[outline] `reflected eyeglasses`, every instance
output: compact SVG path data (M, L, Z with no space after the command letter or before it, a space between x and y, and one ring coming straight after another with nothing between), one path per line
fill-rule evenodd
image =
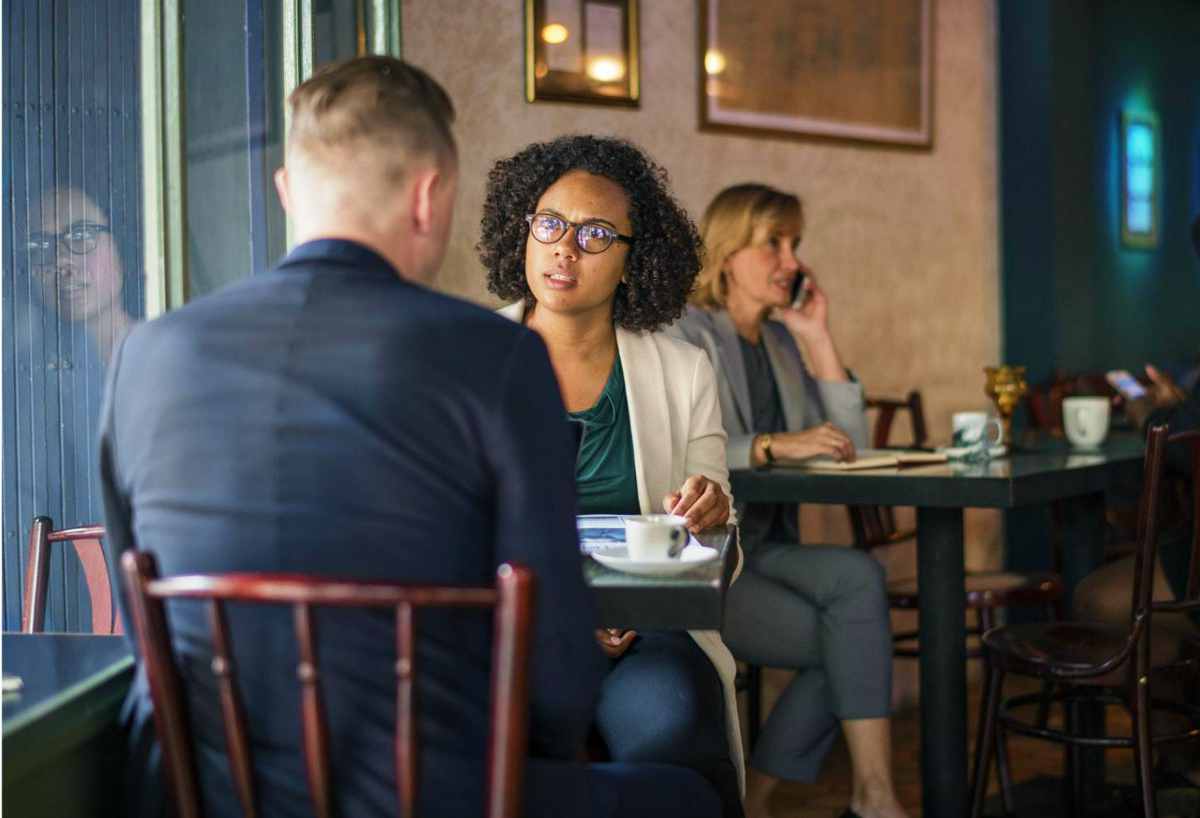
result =
M598 222L572 222L550 213L536 213L524 216L530 232L534 239L543 244L554 244L561 240L570 228L575 228L575 242L582 251L592 254L604 252L617 240L632 246L634 242L633 237L620 234L612 228Z
M105 225L87 223L74 225L62 233L34 233L29 239L27 246L31 266L35 268L51 268L55 265L60 244L65 247L72 255L87 255L94 251L98 244L100 234L111 232L109 227Z

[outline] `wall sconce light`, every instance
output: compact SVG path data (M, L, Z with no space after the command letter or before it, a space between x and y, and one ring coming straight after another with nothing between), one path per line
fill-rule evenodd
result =
M1122 244L1128 248L1149 249L1157 247L1159 232L1159 192L1160 182L1158 118L1152 113L1123 111L1121 122L1121 204L1120 211Z

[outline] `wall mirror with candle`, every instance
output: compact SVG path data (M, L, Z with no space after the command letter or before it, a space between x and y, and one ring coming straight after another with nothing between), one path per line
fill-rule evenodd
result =
M563 101L638 107L640 94L637 0L525 0L525 64L527 101Z

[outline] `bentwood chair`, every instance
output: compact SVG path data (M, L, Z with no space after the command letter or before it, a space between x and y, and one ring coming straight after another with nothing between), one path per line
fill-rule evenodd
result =
M1065 790L1071 815L1083 814L1082 752L1086 748L1132 748L1143 815L1151 818L1158 816L1151 773L1154 747L1165 742L1200 739L1200 708L1194 694L1176 702L1153 698L1153 685L1167 674L1183 674L1194 685L1200 670L1200 631L1193 637L1152 627L1155 614L1200 611L1200 430L1170 435L1166 426L1156 426L1150 431L1144 468L1144 484L1140 502L1130 624L1124 627L1090 622L1057 622L996 627L984 634L983 643L989 659L982 728L976 744L971 816L981 816L993 748L1008 732L1066 744L1069 786ZM1191 548L1188 583L1183 598L1169 603L1152 600L1154 566L1161 524L1165 488L1163 469L1168 446L1190 447L1192 501ZM1008 673L1032 677L1057 686L1055 698L1062 701L1068 718L1063 730L1020 718L1014 711L1033 702L1028 694L1001 699L1002 684ZM1090 703L1125 706L1131 715L1132 729L1128 736L1087 736L1081 728L1083 707ZM1185 718L1188 729L1152 735L1151 710L1166 710Z
M112 588L103 550L104 528L96 525L54 531L52 518L38 515L33 521L30 532L24 590L21 631L25 633L37 633L43 631L48 595L52 546L56 543L70 543L81 565L91 604L91 632L99 634L119 634L123 632L120 618L113 603Z
M490 818L516 818L522 806L522 783L527 745L528 668L533 612L534 577L527 568L505 563L498 568L495 587L411 585L331 579L295 574L237 574L181 576L159 579L155 558L147 552L130 552L121 558L138 645L145 666L167 781L179 818L199 818L203 813L181 678L173 653L165 600L191 599L207 601L214 656L211 667L218 687L231 775L245 816L258 814L247 720L236 677L232 639L225 611L226 602L292 606L300 658L297 670L301 692L303 751L310 795L317 818L328 818L335 813L329 761L329 739L316 645L314 608L328 606L381 608L394 610L397 640L395 758L400 815L415 818L418 799L419 743L415 697L416 668L414 614L420 608L494 608L491 687L491 720L487 762L486 815Z

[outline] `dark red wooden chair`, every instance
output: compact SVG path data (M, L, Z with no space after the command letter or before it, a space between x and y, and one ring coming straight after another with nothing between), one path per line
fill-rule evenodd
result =
M1090 622L1059 622L1002 626L987 631L982 640L989 659L983 722L975 750L971 815L981 816L995 740L1010 732L1065 744L1068 748L1070 814L1080 814L1083 804L1082 752L1084 748L1133 748L1143 814L1149 818L1157 816L1151 773L1153 748L1160 743L1200 739L1200 707L1194 697L1177 703L1152 698L1152 682L1164 672L1185 673L1195 683L1200 670L1200 634L1195 641L1175 634L1172 644L1163 645L1163 630L1154 631L1155 651L1151 652L1153 616L1157 613L1200 611L1200 430L1170 435L1166 426L1157 426L1149 434L1139 515L1130 625L1126 628ZM1153 572L1165 489L1163 466L1167 446L1191 446L1192 535L1189 577L1184 598L1171 602L1153 602ZM1012 710L1032 703L1029 695L1001 699L1002 683L1007 674L1030 676L1056 686L1069 718L1063 730L1019 718ZM1081 729L1081 707L1089 702L1127 707L1133 725L1130 736L1086 736ZM1151 735L1151 707L1177 712L1190 722L1189 729L1169 734Z
M909 448L921 448L926 445L928 438L922 399L919 390L911 390L904 400L866 396L865 403L868 410L877 410L872 436L872 448L881 449L888 447L894 419L899 412L907 412L913 434L913 440Z
M105 532L102 526L88 526L54 531L52 518L40 516L34 519L30 532L25 580L21 628L23 633L37 633L43 630L47 603L52 546L56 543L69 543L79 559L90 598L92 615L91 632L99 634L119 634L123 632L121 620L113 603L112 589L102 543Z
M245 816L258 816L246 719L237 683L225 602L243 602L293 606L300 661L296 672L302 687L301 704L305 765L315 814L320 818L334 815L328 758L328 731L321 688L313 609L322 606L390 608L396 613L396 773L400 815L415 818L419 782L417 778L419 751L414 683L416 674L414 610L418 608L491 608L495 610L491 689L491 727L488 750L487 818L515 818L520 812L527 739L528 668L534 587L533 574L523 566L500 565L495 587L440 587L330 579L294 574L193 575L159 579L154 557L146 552L127 552L122 559L137 639L149 683L168 784L179 818L199 818L203 813L181 680L175 663L164 601L170 599L207 600L214 650L212 669L218 681L231 772Z

